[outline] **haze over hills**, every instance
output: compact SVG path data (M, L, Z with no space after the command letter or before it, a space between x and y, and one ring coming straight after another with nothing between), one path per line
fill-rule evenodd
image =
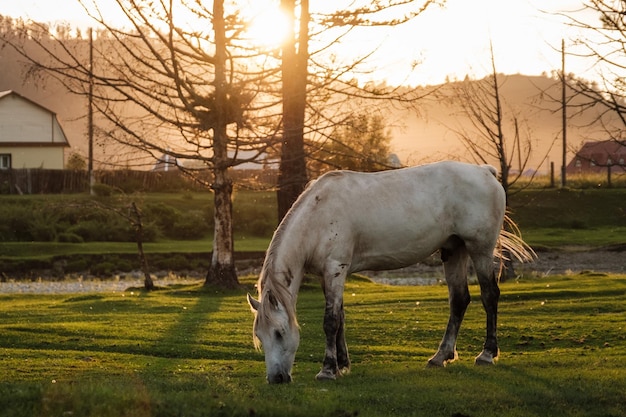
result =
M562 120L561 105L557 99L561 97L561 85L558 79L547 76L528 76L517 74L515 75L502 75L500 94L504 101L503 106L504 117L509 123L515 114L520 121L521 128L528 131L532 145L531 162L527 168L549 172L549 163L554 162L557 172L562 160ZM396 122L404 123L404 128L394 127L392 147L406 165L449 158L472 161L457 133L461 130L470 133L475 131L468 119L462 115L460 105L454 100L454 88L460 81L440 86L440 92L451 99L447 102L443 100L424 100L419 113L414 111L393 111L389 117ZM570 118L567 125L567 160L571 159L584 141L606 139L602 126L597 121L598 109L591 109L580 115L576 115L573 108L568 111ZM510 125L505 130L505 136L514 134L512 129ZM579 104L582 100L572 99L571 104ZM611 123L605 116L604 123Z
M403 164L410 165L444 159L472 160L455 132L461 130L472 132L471 124L460 113L461 109L454 99L454 88L460 81L439 86L438 92L450 99L427 98L418 104L419 110L399 109L391 105L385 113L392 137L391 150L397 154ZM560 81L548 76L527 76L519 75L504 75L501 85L501 96L504 101L503 109L506 120L511 120L514 111L530 134L533 148L530 168L548 172L550 160L559 168L561 161L561 119L560 104L548 97L560 97ZM86 120L87 106L85 98L70 94L56 79L46 79L26 78L22 59L9 48L0 48L0 91L13 90L55 112L70 142L71 151L66 152L66 158L72 151L87 156ZM581 116L573 117L568 124L568 161L586 140L605 140L600 124L593 122L598 115L592 110ZM99 146L95 148L96 169L99 161L108 161L107 146ZM422 87L426 90L433 87ZM548 154L548 160L543 159Z

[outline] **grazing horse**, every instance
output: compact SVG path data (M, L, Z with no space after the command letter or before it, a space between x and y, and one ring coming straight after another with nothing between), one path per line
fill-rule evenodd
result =
M486 312L486 337L482 352L475 360L475 364L492 364L499 353L496 330L498 300L500 292L494 266L494 253L501 249L503 240L511 241L511 235L502 234L505 214L505 193L496 178L496 169L487 165L480 166L448 161L421 166L374 173L343 171L329 172L310 184L294 204L275 232L267 252L257 286L259 299L255 299L248 294L248 301L255 315L253 330L255 346L264 350L268 383L291 382L291 372L300 337L296 314L297 296L305 271L320 275L326 302L323 326L326 337L325 358L316 379L332 379L349 371L350 363L345 337L343 295L347 274L364 270L390 270L412 265L439 250L442 258L449 295L450 315L445 333L437 351L427 362L433 366L442 366L457 358L456 341L460 326L470 299L467 277L468 258L472 260L480 284L482 303Z

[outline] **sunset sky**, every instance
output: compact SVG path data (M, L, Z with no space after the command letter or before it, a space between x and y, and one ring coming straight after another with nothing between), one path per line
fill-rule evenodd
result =
M370 78L385 79L394 84L405 82L412 85L437 84L449 79L462 79L467 75L480 77L489 71L489 40L493 42L498 72L535 75L560 69L560 42L563 37L568 45L576 35L573 29L564 24L565 18L558 16L558 12L570 12L581 8L582 0L519 0L513 1L491 0L447 0L445 7L434 6L422 15L406 25L386 30L368 30L350 38L350 51L359 51L377 47L378 51L371 62L371 67L377 70ZM67 21L77 25L87 26L91 23L77 0L23 0L0 2L0 14L46 22ZM567 71L581 75L589 70L591 64L571 57L568 61ZM99 7L115 19L117 9L112 0L96 0ZM278 0L254 0L254 4L277 4ZM272 13L264 13L262 18L269 19ZM411 66L417 62L418 66L411 72ZM595 17L591 15L586 17L591 22Z

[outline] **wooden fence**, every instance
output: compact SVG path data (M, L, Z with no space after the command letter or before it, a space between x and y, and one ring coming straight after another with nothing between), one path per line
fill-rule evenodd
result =
M206 190L208 185L211 181L211 174L209 170L198 173L197 181L177 170L160 172L127 170L112 170L108 171L94 171L95 183L104 185L127 193L134 192L166 192L199 191ZM12 169L8 170L0 170L0 194L48 194L71 193L84 193L89 192L89 175L87 171L39 169ZM238 187L248 189L268 189L274 187L277 181L277 172L273 170L251 170L235 169L230 171L231 178Z

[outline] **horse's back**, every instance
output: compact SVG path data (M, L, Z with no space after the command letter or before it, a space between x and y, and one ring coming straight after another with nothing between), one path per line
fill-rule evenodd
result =
M337 202L350 201L352 206L359 203L368 203L363 206L354 208L359 210L377 209L379 205L387 203L390 209L401 206L404 201L415 207L434 202L442 203L447 206L475 200L487 200L491 199L503 204L504 192L496 178L497 172L495 168L489 165L475 165L451 161L445 161L431 164L407 168L371 173L348 171L332 171L319 178L311 187L310 193L315 195L316 203L326 200L331 208Z
M494 244L501 228L505 209L504 193L495 176L495 168L449 161L396 170L373 173L362 173L347 171L332 172L321 177L306 190L304 216L313 234L317 235L317 252L323 257L334 251L335 256L352 257L353 270L398 267L412 264L422 259L441 247L453 235L472 242L486 251Z

